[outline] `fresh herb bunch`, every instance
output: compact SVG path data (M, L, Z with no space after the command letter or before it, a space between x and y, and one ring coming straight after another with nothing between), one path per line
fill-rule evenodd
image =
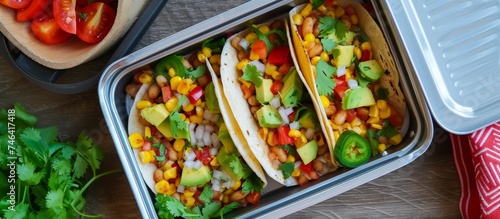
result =
M37 118L27 112L22 105L16 103L13 110L0 109L0 149L2 156L0 156L0 207L0 217L12 219L19 218L74 218L79 215L86 217L101 217L103 214L89 215L83 212L86 202L84 194L87 189L96 179L117 171L110 171L100 174L96 174L103 158L103 153L100 147L94 143L92 139L83 133L79 134L77 142L58 142L58 127L35 128ZM92 171L91 179L85 178L89 165ZM11 166L15 165L15 169Z

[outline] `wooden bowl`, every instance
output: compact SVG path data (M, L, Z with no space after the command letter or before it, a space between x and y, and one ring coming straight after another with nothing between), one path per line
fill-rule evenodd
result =
M150 1L147 0L119 0L117 5L116 16L113 26L107 36L100 42L96 44L89 44L79 40L76 36L72 36L69 40L61 44L53 45L47 45L38 40L31 31L30 26L31 22L20 22L16 20L16 10L0 5L0 30L7 38L10 42L26 55L40 64L53 69L66 69L71 68L91 60L97 57L108 49L120 40L140 14L145 5Z

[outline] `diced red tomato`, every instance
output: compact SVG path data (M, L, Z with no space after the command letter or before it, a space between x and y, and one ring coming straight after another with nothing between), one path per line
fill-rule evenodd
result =
M244 99L248 99L253 93L253 92L250 88L243 84L242 83L240 87L243 93L244 97Z
M46 44L53 45L62 43L68 40L71 36L71 34L67 33L60 28L57 23L55 19L44 13L36 18L31 23L31 30L38 39Z
M346 119L349 123L353 121L357 116L357 113L355 109L349 109L345 111L347 112L347 114Z
M283 145L287 144L291 144L295 142L295 139L289 136L288 134L290 131L290 127L286 125L282 125L277 128L278 132L278 138L279 144Z
M349 87L345 79L342 79L343 75L341 78L334 78L336 85L334 89L336 95L341 99L342 99L345 93L345 92Z
M287 62L288 63L285 63L280 66L279 65L278 72L279 72L283 75L284 75L288 74L289 70L290 72L291 64Z
M23 22L24 21L28 21L33 19L44 13L44 12L49 5L49 3L52 1L48 0L33 0L29 6L25 8L21 9L17 11L16 19L19 21Z
M254 205L257 204L261 196L259 193L254 191L255 192L250 192L245 198L246 201Z
M389 106L391 107L391 114L388 119L391 124L395 127L399 127L403 124L404 120L403 116L398 112L396 110L393 106Z
M187 96L191 104L196 104L197 101L204 95L204 91L200 86L196 86L193 90L191 90Z
M293 111L292 113L288 115L289 122L290 121L294 121L295 119L296 111Z
M288 63L290 56L290 50L288 46L276 46L271 50L269 55L268 58L268 63L276 65L282 65L286 63Z
M110 30L113 25L116 15L115 11L108 5L104 3L100 2L94 2L84 7L80 12L79 10L79 16L77 16L77 28L76 35L82 40L88 43L97 43L103 40Z
M260 59L265 59L267 56L267 49L266 45L264 41L259 39L259 40L254 41L251 46L251 50L254 54L258 55Z
M197 159L203 163L203 165L209 165L211 160L210 152L209 151L210 147L203 147L203 149L201 150L194 150L195 154Z
M54 0L53 3L53 9L54 17L58 24L61 29L67 32L72 34L76 34L76 0Z
M145 141L142 147L142 151L147 151L151 150L152 147L151 142L147 141Z
M369 110L367 108L363 107L358 107L360 108L356 108L357 117L364 121L366 121L369 117Z
M20 9L25 8L31 4L32 0L0 0L0 4L2 4L8 7L15 9Z
M173 93L170 86L166 86L161 88L163 100L164 104L165 103L172 98L173 94Z
M361 62L369 60L371 56L371 54L370 50L365 49L364 51L363 49L360 60Z
M300 168L300 170L306 174L308 174L313 170L312 163L313 162L309 162L311 163L305 164L302 163L299 168Z
M328 7L332 5L334 1L335 0L325 0L323 4L325 7Z
M284 85L283 84L280 80L275 80L270 88L270 91L275 95L277 95L281 89L282 89Z

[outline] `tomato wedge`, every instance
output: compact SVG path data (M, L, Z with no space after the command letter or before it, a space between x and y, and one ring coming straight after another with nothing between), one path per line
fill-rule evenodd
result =
M25 21L31 20L44 13L45 9L49 6L50 0L33 0L31 4L30 3L28 7L18 10L16 16L17 20L22 22Z
M0 4L2 4L8 7L15 9L20 9L25 8L31 4L32 0L0 0Z
M42 15L34 19L31 23L31 29L34 35L40 40L45 43L50 45L59 44L64 42L68 40L72 35L62 30L58 25L57 21L53 18L52 18L47 15Z
M76 4L76 0L54 0L53 3L53 9L54 17L61 29L67 32L72 34L76 34L76 9L75 11Z
M290 51L289 47L287 46L275 46L271 51L268 58L268 63L276 65L281 65L286 63L289 61Z
M76 35L82 40L88 43L97 43L103 40L110 30L113 25L116 15L115 11L111 7L104 3L100 2L94 2L82 8L77 19L77 28Z

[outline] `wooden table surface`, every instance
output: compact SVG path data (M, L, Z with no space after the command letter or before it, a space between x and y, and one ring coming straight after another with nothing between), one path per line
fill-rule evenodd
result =
M459 206L460 188L448 134L436 126L434 138L428 151L409 165L328 200L291 214L286 218L453 218L460 218ZM54 125L60 127L61 139L74 141L81 130L92 136L98 144L102 146L105 152L105 159L100 171L123 168L117 155L100 108L96 87L80 94L68 95L52 93L29 82L11 67L1 56L0 59L0 108L11 108L15 102L20 102L32 113L39 117L39 127ZM137 50L192 25L246 2L241 0L236 1L206 0L170 0L135 49ZM107 214L105 218L137 218L141 217L125 175L121 172L100 179L90 189L88 195L88 212ZM79 67L74 75L99 71L107 60L99 59Z

